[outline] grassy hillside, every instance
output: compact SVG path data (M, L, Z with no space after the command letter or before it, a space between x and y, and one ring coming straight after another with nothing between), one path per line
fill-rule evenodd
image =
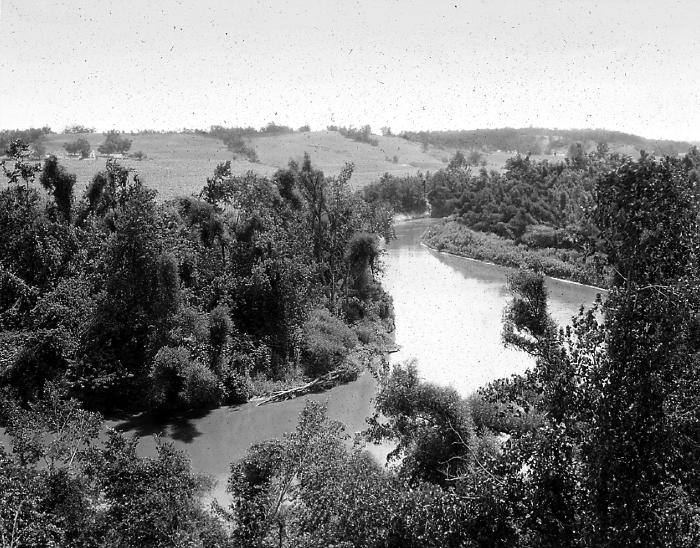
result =
M376 137L379 144L375 146L345 138L335 131L320 131L316 132L296 133L267 137L257 137L250 140L254 147L262 164L280 167L285 166L290 158L300 161L305 151L310 154L314 166L328 174L338 174L347 161L355 163L355 171L352 179L355 185L361 186L377 180L386 172L396 175L439 169L445 165L442 161L432 155L421 152L420 144L412 142L396 137ZM398 161L393 163L394 155Z
M479 130L463 132L438 132L405 134L410 138L374 136L379 146L352 140L335 131L298 132L273 135L256 135L246 140L247 145L255 150L259 163L252 163L240 155L234 155L220 139L200 134L183 133L141 134L126 135L133 141L130 152L142 151L146 156L144 160L122 159L121 163L136 170L148 185L158 190L160 200L198 192L219 163L232 159L233 172L239 174L252 170L264 175L270 175L278 169L286 166L290 159L301 160L305 151L310 154L314 165L329 175L338 174L348 160L356 165L352 183L359 188L376 181L386 172L397 176L437 170L444 167L457 150L468 151L479 140L509 137L502 144L517 143L519 138L534 139L550 154L537 154L532 157L539 160L561 161L566 155L565 147L545 146L554 144L561 145L574 137L600 137L593 129L590 134L528 128L527 130L488 130L486 135ZM44 140L46 152L58 155L68 170L77 174L80 192L96 172L104 168L105 158L83 160L65 157L64 143L84 136L95 150L104 140L104 133L80 135L48 134ZM620 138L609 143L611 150L638 157L640 145L651 144L642 138L614 132L606 132L606 136ZM513 155L513 151L486 147L481 154L487 169L502 169L506 160ZM592 142L586 142L586 149L594 146ZM545 138L542 133L551 132Z
M198 192L212 174L217 164L231 159L232 155L219 140L191 134L157 134L127 135L133 141L130 152L142 151L147 157L143 160L124 159L119 162L136 170L147 185L158 190L161 199ZM61 158L61 163L78 176L78 185L82 189L97 171L104 169L105 158L81 160L73 158ZM47 153L54 153L60 157L65 154L63 143L81 136L88 139L94 150L104 141L104 134L95 133L84 135L48 135L45 143ZM244 172L249 169L255 169L265 173L273 172L274 168L252 164L243 160L235 162L237 171Z
M329 175L338 174L348 160L355 163L354 185L360 187L376 180L386 172L398 175L442 168L445 164L433 155L421 152L420 145L397 137L378 137L379 145L375 147L365 143L359 143L345 138L333 130L254 137L249 143L257 152L260 163L252 163L240 157L232 160L234 156L220 140L196 134L157 134L125 135L133 141L129 152L142 151L146 156L145 160L123 159L121 163L136 170L148 185L158 190L161 199L198 192L219 162L231 160L234 173L242 174L250 169L267 176L287 165L290 159L301 160L305 151L310 154L314 165ZM105 158L81 160L65 157L63 143L85 136L95 150L104 140L104 133L81 135L49 134L45 141L46 152L58 155L68 170L77 174L79 186L83 188L95 173L104 167ZM392 162L395 155L398 163Z

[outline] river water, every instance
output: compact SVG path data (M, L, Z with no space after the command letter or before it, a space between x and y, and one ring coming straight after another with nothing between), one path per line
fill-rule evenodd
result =
M502 312L508 297L505 287L507 269L496 266L436 252L420 244L420 236L432 220L424 219L397 224L396 239L389 244L385 260L384 287L393 295L396 318L396 342L402 349L391 356L394 363L415 357L421 377L426 380L453 387L465 396L490 380L524 370L531 362L529 356L503 347L500 337ZM372 413L372 400L376 387L374 379L366 372L355 382L303 398L262 406L252 403L175 417L161 423L146 415L107 422L109 426L140 437L139 450L142 455L154 454L156 434L186 452L195 471L209 476L216 482L211 497L225 502L225 490L231 462L243 456L252 443L281 436L295 428L297 417L307 399L327 402L330 417L344 422L350 436L366 427L365 419ZM590 305L598 290L586 286L548 279L551 315L561 324L567 323L581 305ZM385 456L387 448L369 448L379 459Z
M389 244L383 285L393 297L396 319L396 341L403 349L392 357L399 361L416 358L420 375L426 380L453 387L465 396L489 381L522 371L533 363L529 355L504 347L501 341L502 313L509 297L506 287L507 268L431 250L420 244L421 235L433 220L421 219L398 224L396 228L397 239ZM574 283L548 278L546 282L549 295L549 307L552 317L562 326L567 325L582 305L591 305L600 290Z

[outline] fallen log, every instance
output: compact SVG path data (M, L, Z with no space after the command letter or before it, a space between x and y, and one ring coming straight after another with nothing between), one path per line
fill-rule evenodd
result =
M259 406L269 403L277 402L301 396L313 391L315 389L322 389L328 384L343 379L347 379L348 372L345 368L332 371L313 380L303 385L289 389L275 392L256 404Z

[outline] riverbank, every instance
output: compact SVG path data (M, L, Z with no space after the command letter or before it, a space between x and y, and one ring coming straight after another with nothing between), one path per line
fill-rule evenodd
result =
M392 364L416 357L421 379L445 386L452 386L465 396L492 380L523 372L532 362L528 355L503 347L500 339L501 315L507 296L504 290L506 271L501 267L436 253L420 245L420 239L427 226L441 222L430 218L397 224L397 239L388 243L382 285L392 295L396 324L382 348L400 351L390 356ZM155 454L155 433L187 453L194 471L206 474L217 482L207 499L215 498L225 504L229 500L225 490L231 462L243 457L251 444L273 438L279 438L295 429L298 417L307 400L328 403L329 417L345 424L350 444L355 433L367 428L366 418L373 414L377 383L373 375L365 369L356 380L321 392L260 406L257 401L205 411L178 414L164 421L148 415L125 417L110 421L108 425L139 438L139 455L148 456ZM560 325L565 325L581 306L589 304L595 299L595 291L587 287L564 284L547 279L551 314ZM368 445L367 449L382 463L391 448Z
M467 258L513 268L522 268L539 270L548 276L593 287L604 291L607 284L605 277L598 273L592 264L583 262L581 254L574 250L548 248L534 249L498 236L474 231L454 221L445 221L428 227L422 238L422 243L434 251L445 252Z
M244 456L251 445L270 439L280 439L287 433L295 430L299 414L308 400L327 403L329 417L344 424L350 441L354 434L366 428L366 418L374 412L373 399L376 393L377 383L372 374L364 372L354 381L334 387L326 391L259 407L255 401L237 406L226 406L206 411L185 413L163 420L144 414L123 419L107 421L106 425L139 438L138 453L143 456L153 456L156 449L156 434L173 443L176 448L185 451L191 462L194 471L210 477L216 483L207 498L227 503L226 484L230 471L230 464ZM380 449L370 446L369 450L381 459L386 455Z

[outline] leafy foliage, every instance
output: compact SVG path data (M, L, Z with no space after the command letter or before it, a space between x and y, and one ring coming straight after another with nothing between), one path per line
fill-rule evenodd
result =
M14 387L25 402L41 396L45 381L67 382L72 394L92 408L151 407L163 411L246 401L252 394L251 376L260 375L275 379L294 378L305 343L303 328L312 310L328 308L328 321L351 333L338 318L350 300L364 316L379 307L387 319L392 312L376 280L381 271L377 233L390 234L391 218L383 207L369 205L349 189L350 166L337 178L329 179L312 167L308 156L301 167L293 163L270 180L250 173L240 178L232 175L229 163L219 165L200 195L162 204L134 173L110 158L77 202L72 196L75 177L67 173L54 156L46 160L39 178L46 195L33 184L40 167L30 164L26 145L13 143L13 165L3 164L11 185L0 193L0 288L0 319L2 329L35 334L5 338L14 345L0 376L2 384ZM332 333L318 332L313 337L316 350L334 344ZM324 370L340 363L328 355L313 362Z
M302 364L307 375L314 377L324 374L340 366L349 352L355 345L357 340L352 330L339 319L331 314L326 309L312 311L309 320L303 325L303 339L301 353Z
M89 158L91 150L91 146L89 142L85 137L81 137L73 141L64 143L63 148L70 154L79 154L81 158Z
M111 130L105 134L105 140L102 144L98 146L98 151L102 154L124 154L130 149L132 142L131 140L122 136L117 130Z

